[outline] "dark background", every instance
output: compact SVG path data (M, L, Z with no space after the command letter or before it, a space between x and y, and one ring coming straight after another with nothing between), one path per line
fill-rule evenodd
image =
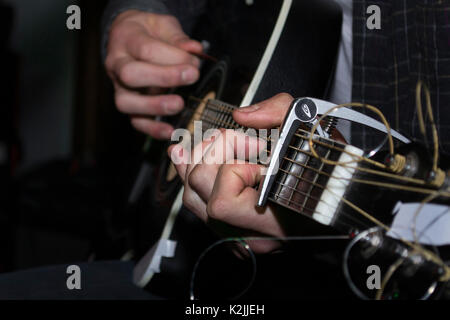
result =
M0 2L1 83L0 132L0 273L46 265L101 259L118 259L129 251L127 222L123 206L139 156L144 137L132 130L127 117L118 113L113 104L112 86L105 73L100 56L100 21L106 1L70 0L9 0ZM81 30L68 30L66 26L67 7L73 3L81 7Z

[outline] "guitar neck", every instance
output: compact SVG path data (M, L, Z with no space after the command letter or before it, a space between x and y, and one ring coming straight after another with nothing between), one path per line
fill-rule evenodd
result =
M205 131L209 129L223 128L228 129L242 129L243 127L233 120L232 112L239 107L217 100L208 100L200 118L202 122L202 129Z
M308 142L309 132L299 128L289 144L289 150L280 165L269 199L272 202L304 215L322 224L335 226L342 231L348 232L349 228L345 227L337 218L339 199L347 186L346 180L336 181L336 175L348 177L352 175L355 169L354 167L344 168L326 164L318 158L312 155ZM205 102L205 106L200 118L203 130L220 128L233 129L246 129L234 121L231 113L239 107L217 100L211 99ZM338 161L345 157L345 149L350 147L333 140L325 139L313 144L319 156L327 160ZM268 137L268 147L271 141ZM352 152L358 152L354 147ZM266 152L270 153L270 146ZM335 190L330 193L329 188Z

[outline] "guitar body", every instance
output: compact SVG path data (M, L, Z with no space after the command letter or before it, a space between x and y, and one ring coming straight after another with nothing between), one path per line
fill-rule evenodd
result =
M333 76L341 30L341 10L334 2L326 0L305 1L295 0L274 1L256 0L249 7L244 0L218 1L211 0L206 14L200 17L194 29L193 38L206 41L211 45L206 53L219 61L204 60L201 72L203 77L193 86L177 89L177 93L184 97L186 109L178 116L165 119L177 128L193 129L193 122L200 119L207 111L202 100L217 99L239 106L245 106L271 97L282 92L287 92L294 96L305 96L326 97ZM142 279L155 255L143 256L161 238L177 242L174 257L161 257L159 265L160 272L152 272L141 284L149 287L152 291L167 297L184 298L188 296L189 280L195 263L202 252L217 239L204 224L180 204L180 192L182 185L166 154L168 143L154 143L147 155L154 167L150 193L151 212L140 212L137 224L138 231L135 246L137 258L142 258L136 278ZM220 254L233 260L228 251L224 247ZM235 277L238 282L243 280Z

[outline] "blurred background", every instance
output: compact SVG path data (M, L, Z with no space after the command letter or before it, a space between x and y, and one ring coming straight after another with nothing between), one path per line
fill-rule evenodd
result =
M100 21L106 1L70 0L5 0L0 2L0 33L2 74L0 124L0 273L46 265L98 259L119 259L129 251L129 227L132 223L126 215L126 199L139 159L144 137L132 130L127 117L118 113L113 106L112 87L105 73L100 56ZM81 7L81 30L67 30L67 7L74 4Z

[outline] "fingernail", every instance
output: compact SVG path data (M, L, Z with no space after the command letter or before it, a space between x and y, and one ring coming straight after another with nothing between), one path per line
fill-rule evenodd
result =
M237 111L245 113L248 113L256 111L260 108L258 105L253 105L246 107L242 107L238 109L237 110Z
M161 104L163 109L166 114L170 115L178 113L182 108L182 101L179 99L171 99L167 100L163 100Z
M189 84L194 83L197 79L197 73L194 68L190 68L183 70L181 76L182 78L182 82Z

